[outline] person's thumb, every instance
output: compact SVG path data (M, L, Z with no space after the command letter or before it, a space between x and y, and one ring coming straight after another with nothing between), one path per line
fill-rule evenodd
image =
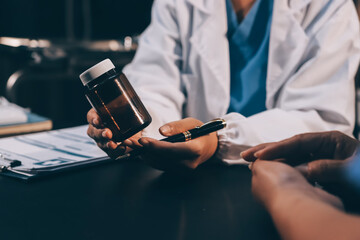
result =
M164 125L159 129L160 133L164 136L170 136L187 131L188 130L194 128L203 124L201 121L193 118L185 118L185 119L178 121L171 122Z

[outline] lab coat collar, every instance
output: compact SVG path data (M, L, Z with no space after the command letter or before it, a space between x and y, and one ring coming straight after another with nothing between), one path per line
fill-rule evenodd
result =
M207 99L207 102L209 106L216 104L217 99L220 98L226 99L230 93L230 64L228 42L226 34L227 32L227 24L225 0L186 0L194 7L193 16L193 24L194 28L192 37L190 38L190 42L194 49L202 60L200 62L204 63L200 68L202 73L206 72L206 76L197 76L205 78L214 83L212 86L204 85L206 96L218 96ZM219 116L225 114L228 106L222 106L222 108L218 114Z
M214 0L187 0L187 2L194 6L197 9L207 14L211 14L214 9L216 5L217 4L214 4ZM289 9L297 11L301 10L307 6L311 1L312 0L275 0L275 2L277 2L281 1L284 3L286 3L287 2ZM215 1L219 1L220 0L215 0Z
M191 4L195 8L207 14L211 14L212 11L215 5L213 0L187 0L187 2ZM219 0L214 0L217 1Z
M305 49L308 44L309 39L301 23L304 13L303 9L309 4L311 0L275 0L274 5L270 39L267 79L267 100L266 104L267 108L271 108L275 107L275 101L279 90L284 83L292 74L294 63L299 62Z
M311 0L289 0L289 8L293 10L298 11L304 9L309 3L310 5ZM274 1L278 1L280 0L276 0Z

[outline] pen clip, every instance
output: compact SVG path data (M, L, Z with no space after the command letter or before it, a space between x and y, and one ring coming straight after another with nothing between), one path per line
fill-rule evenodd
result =
M207 122L202 125L196 128L201 128L205 127L206 128L207 126L215 124L215 125L219 124L223 124L225 128L226 126L226 122L225 120L220 118L217 118L212 120L208 122Z

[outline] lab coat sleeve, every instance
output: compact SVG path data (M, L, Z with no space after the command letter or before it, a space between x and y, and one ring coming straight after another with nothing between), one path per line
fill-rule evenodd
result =
M159 138L158 128L165 123L181 119L181 113L185 98L181 90L180 73L179 71L181 63L181 46L179 38L179 32L176 13L173 0L155 0L152 9L152 20L150 25L141 36L137 52L132 62L122 70L123 71L135 89L137 93L152 117L152 123L144 130L143 135Z
M218 132L219 142L217 157L230 164L244 162L240 158L240 153L244 150L259 143L278 141L300 133L338 130L351 135L354 126L355 110L355 101L354 78L359 62L359 26L353 5L348 1L343 2L348 2L337 9L328 20L323 22L316 32L309 35L308 51L297 65L297 70L286 78L286 80L275 97L274 104L271 109L247 118L235 113L224 116L228 123L227 128Z

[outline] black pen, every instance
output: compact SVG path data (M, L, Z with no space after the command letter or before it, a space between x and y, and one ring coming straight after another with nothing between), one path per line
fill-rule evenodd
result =
M211 133L217 131L226 127L226 121L222 119L214 119L202 125L181 133L159 140L173 143L178 142L184 142L203 136ZM132 151L126 154L120 156L115 159L115 160L119 160L131 157L135 157L143 153L143 149L140 148Z

